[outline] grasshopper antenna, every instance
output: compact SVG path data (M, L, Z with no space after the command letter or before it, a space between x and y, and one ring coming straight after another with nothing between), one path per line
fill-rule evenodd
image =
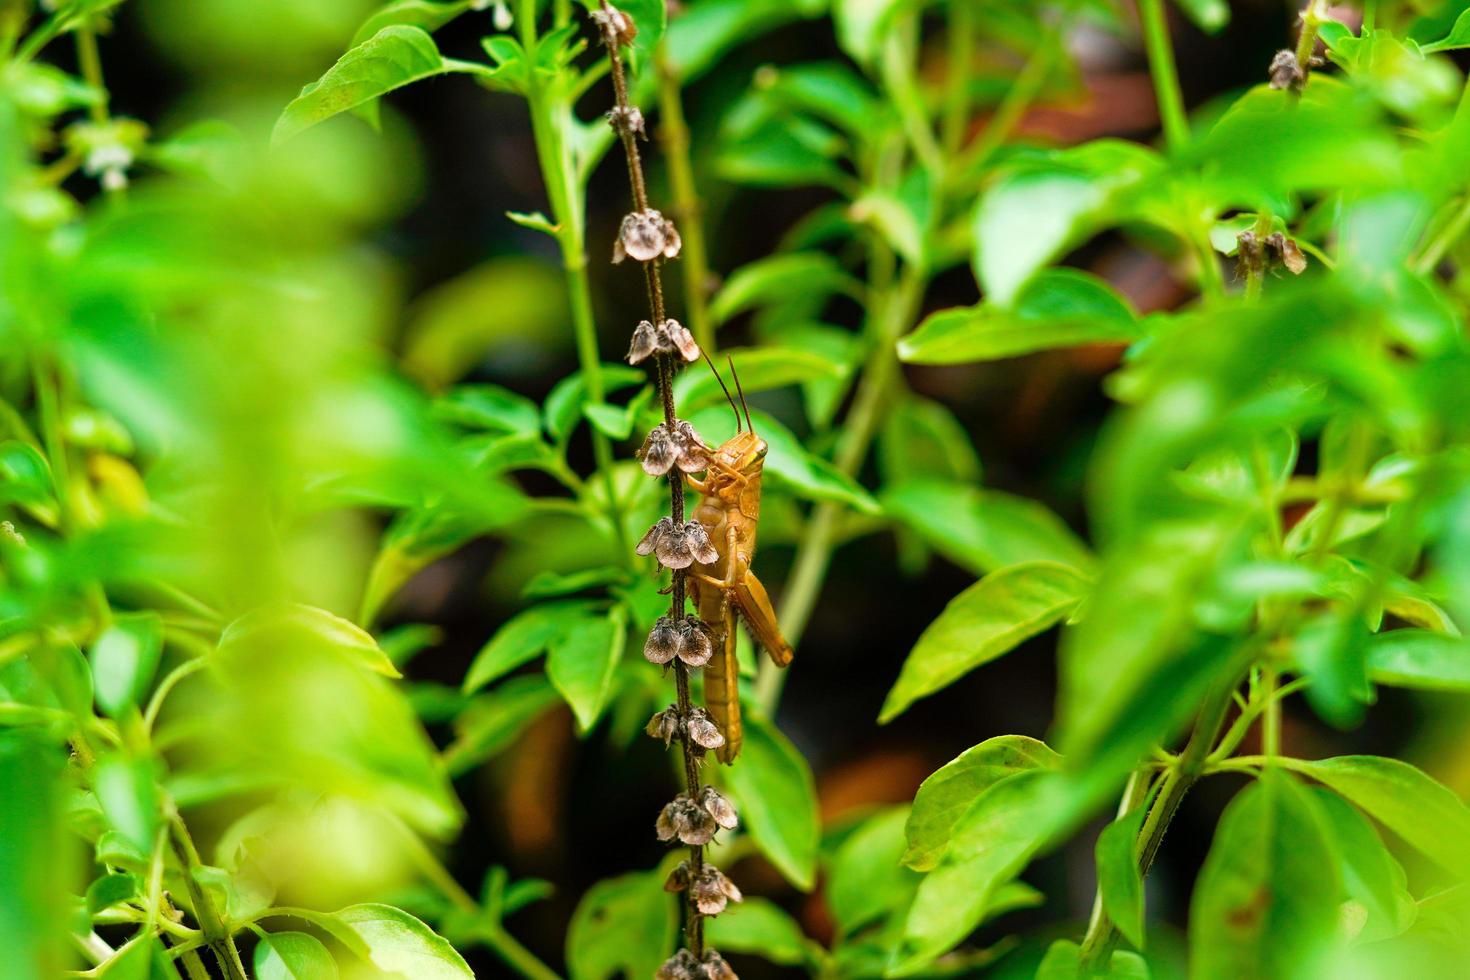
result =
M737 426L737 433L741 432L741 418L740 411L717 369L707 352L701 348L701 353L720 386L735 415Z
M741 407L745 413L745 421L747 429L753 433L754 429L746 402L731 355L727 355L727 362L731 370L733 379L738 393Z

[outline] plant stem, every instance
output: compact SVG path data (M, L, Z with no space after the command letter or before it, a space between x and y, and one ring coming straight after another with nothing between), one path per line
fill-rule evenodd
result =
M1171 152L1180 151L1189 141L1189 129L1165 12L1162 0L1138 0L1138 7L1145 46L1152 76L1166 145Z
M104 83L95 30L89 20L85 20L77 29L75 36L78 61L83 78L98 94L98 98L89 107L89 116L94 124L103 125L109 121L108 103L109 95Z
M1144 877L1148 874L1167 829L1184 797L1197 780L1207 772L1206 761L1223 725L1239 675L1232 669L1228 674L1229 680L1218 684L1206 697L1188 742L1166 771L1154 802L1140 831L1138 850L1139 870ZM1091 923L1082 943L1081 954L1081 972L1083 976L1104 971L1119 937L1115 926L1104 914Z
M1325 19L1322 14L1320 0L1308 0L1308 5L1301 16L1302 24L1295 53L1298 64L1303 74L1303 86L1310 74L1310 61L1314 53L1318 35L1321 25Z
M613 9L607 0L600 3L604 19L600 21L610 66L617 109L613 123L624 150L634 206L640 211L649 209L648 193L636 136L630 121L632 107L629 96L627 75L610 15ZM673 387L677 355L662 352L655 357L657 381L665 424L672 433L678 422ZM705 956L703 917L696 904L693 886L685 889L685 947L699 961ZM661 270L662 259L657 257L642 263L653 323L662 323L666 316ZM701 793L699 772L700 750L686 732L680 739L684 768L685 792L690 800L699 800ZM678 715L687 722L693 713L688 666L679 658L673 660ZM682 527L685 521L684 475L677 466L669 472L670 515L675 527ZM679 623L686 617L686 569L672 569L669 618ZM690 880L696 880L704 867L704 850L701 844L688 845Z
M879 315L879 328L873 342L834 463L839 470L849 476L855 475L866 455L886 406L901 376L893 346L915 318L929 275L918 266L905 266ZM833 549L837 522L842 513L842 505L825 501L814 508L802 536L789 583L782 600L783 631L793 645L798 643L815 607ZM767 717L773 716L787 674L768 660L763 660L758 671L755 698Z
M248 980L232 935L209 896L197 880L195 872L202 868L203 864L181 817L175 814L169 820L168 832L170 844L182 868L182 873L194 912L206 941L227 980Z
M1421 275L1427 275L1433 272L1448 251L1470 231L1470 196L1468 194L1457 211L1414 262L1414 270Z
M1146 801L1150 783L1151 771L1150 767L1140 767L1131 774L1123 792L1116 813L1115 819L1121 819ZM1094 935L1104 927L1105 915L1100 885L1096 893L1089 920L1088 935Z
M1245 298L1249 301L1256 301L1261 297L1265 275L1264 251L1266 238L1270 235L1273 222L1271 212L1263 209L1258 212L1252 228L1258 260L1248 264L1244 290Z
M679 78L664 45L660 44L655 55L655 69L658 75L660 112L659 137L667 163L676 219L682 241L683 292L689 328L700 347L712 355L716 350L714 332L708 310L710 273L703 227L703 208L697 192L692 168L690 135L683 111Z
M975 24L973 0L950 0L948 7L945 95L941 139L946 154L953 156L964 143L971 102L969 90L970 72L974 52Z

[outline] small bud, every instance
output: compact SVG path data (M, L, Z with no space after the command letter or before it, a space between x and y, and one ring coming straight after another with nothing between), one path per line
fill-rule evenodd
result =
M720 954L715 950L707 948L702 965L703 976L701 980L738 980L737 976Z
M1271 89L1301 92L1306 80L1306 74L1293 51L1286 48L1277 52L1270 64L1268 70Z
M671 706L654 714L645 728L645 732L651 737L662 739L666 747L670 744L673 739L680 736L684 727L676 705Z
M492 22L496 30L501 32L508 31L513 25L513 19L511 11L503 0L495 0L492 15Z
M637 29L632 19L623 12L605 2L602 9L591 11L590 15L601 31L605 43L629 46L637 36Z
M743 896L737 886L716 867L711 864L706 864L697 873L692 875L689 886L696 909L702 914L709 916L717 915L725 910L728 902L740 902Z
M680 237L672 222L667 219L657 210L647 209L625 215L615 244L612 261L616 264L628 256L643 262L651 261L661 256L667 259L676 258L681 248Z
M663 808L656 822L656 833L660 841L669 842L677 838L680 842L690 845L702 845L708 843L717 831L718 827L713 817L685 794L681 794Z
M702 667L710 661L714 651L713 641L708 626L695 617L686 617L677 624L679 639L677 655L687 666L696 668Z
M720 827L729 830L738 826L738 815L733 805L715 788L707 785L703 788L700 798L700 803Z
M1305 269L1307 264L1305 256L1295 241L1280 232L1276 232L1267 238L1266 245L1275 252L1280 262L1294 275L1300 275Z
M693 743L704 749L713 750L725 745L725 739L718 727L704 708L694 706L685 724L688 737Z
M660 967L655 976L655 980L704 980L702 973L702 965L688 949L680 949L675 955L664 962Z
M642 138L647 139L645 118L637 106L617 106L606 113L610 125L615 131L628 133Z
M684 642L680 631L669 617L660 617L651 630L645 643L644 652L645 658L652 663L662 665L668 663L681 652Z
M679 447L674 434L670 432L665 424L660 423L650 431L641 448L635 453L635 457L639 460L645 473L651 476L660 476L666 474L675 464L679 454Z

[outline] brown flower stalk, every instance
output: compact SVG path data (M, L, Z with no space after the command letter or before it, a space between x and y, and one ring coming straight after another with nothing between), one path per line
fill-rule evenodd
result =
M685 946L658 971L660 980L735 980L735 976L717 952L704 948L703 917L720 913L729 901L740 901L740 890L704 858L704 847L720 829L734 829L738 819L734 808L716 789L700 784L699 765L706 750L720 747L725 740L706 712L691 703L689 673L710 661L714 640L707 626L686 612L686 574L691 563L712 561L716 556L703 526L685 518L684 475L705 468L710 451L687 421L678 419L671 385L678 365L699 358L699 347L687 329L666 314L660 264L677 256L682 242L672 222L650 206L638 143L646 135L643 114L629 102L628 81L621 46L632 43L638 29L629 16L604 0L592 15L608 53L616 103L607 116L625 151L634 209L622 221L611 259L616 264L631 258L643 267L650 313L633 331L628 358L634 365L653 357L665 420L650 433L638 455L646 474L669 478L670 514L659 519L637 546L638 555L654 555L672 574L670 610L652 628L645 646L645 658L674 672L677 703L655 715L646 729L651 737L681 742L686 787L659 815L655 827L660 841L687 845L690 857L681 862L665 886L686 896Z

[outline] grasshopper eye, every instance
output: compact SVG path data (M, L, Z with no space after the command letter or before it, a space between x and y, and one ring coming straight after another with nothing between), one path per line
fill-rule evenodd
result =
M758 443L755 453L755 459L762 460L767 456L769 449L768 444L763 440Z

